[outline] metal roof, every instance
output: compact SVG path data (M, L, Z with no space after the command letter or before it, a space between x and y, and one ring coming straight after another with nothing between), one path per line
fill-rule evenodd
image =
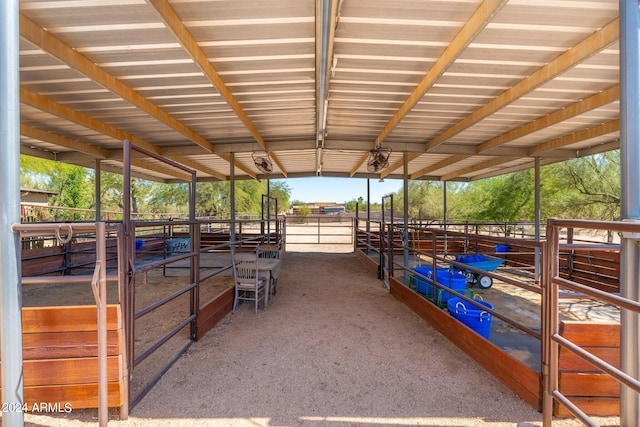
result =
M228 179L232 169L236 179L317 176L398 178L404 175L403 153L407 151L409 179L474 180L532 167L537 156L541 165L619 148L619 117L618 0L268 0L20 0L21 153L94 168L99 158L102 170L122 172L123 139L197 171L197 180ZM185 179L185 173L138 152L132 158L133 175L164 182ZM369 151L378 146L391 148L390 166L375 174L366 170ZM251 153L267 150L273 162L273 173L265 176L254 167Z

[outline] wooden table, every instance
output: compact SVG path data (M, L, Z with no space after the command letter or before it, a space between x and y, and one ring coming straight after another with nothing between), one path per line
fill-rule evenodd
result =
M271 283L278 280L281 266L281 259L263 258L257 258L257 264L258 274L260 278L266 280L266 284L265 307L269 306L268 305L268 301L271 291Z

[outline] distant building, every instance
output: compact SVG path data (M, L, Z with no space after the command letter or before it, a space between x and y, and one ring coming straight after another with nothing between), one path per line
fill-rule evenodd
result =
M346 207L344 203L328 202L311 202L301 205L296 205L292 206L291 213L294 215L298 215L302 206L308 207L311 211L310 215L337 214L346 212Z
M50 197L55 195L58 193L42 190L20 188L20 201L27 204L48 206L50 204L48 202Z

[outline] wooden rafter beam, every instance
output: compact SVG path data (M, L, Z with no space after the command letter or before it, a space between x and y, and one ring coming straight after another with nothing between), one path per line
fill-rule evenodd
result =
M485 118L514 101L605 48L618 39L619 35L619 18L616 19L592 34L536 71L483 106L435 137L426 143L426 151L429 151L481 120Z
M21 124L21 134L35 139L71 149L99 159L107 159L109 152L108 150L93 146L77 140L51 132L45 131L25 124ZM131 160L131 164L135 166L183 180L190 180L190 175L176 169L160 165L141 159L136 158ZM57 155L57 160L64 161L64 153Z
M150 174L146 174L142 172L138 169L132 169L131 176L136 178L143 179L149 181L164 183L168 183L173 182L172 180L160 178L156 176ZM123 169L124 168L109 164L101 164L101 171L106 172L122 175L123 173ZM184 179L180 179L180 181L184 181Z
M437 163L424 168L411 174L410 179L414 180L419 178L430 173L459 162L469 157L470 156L464 155L453 155Z
M133 144L159 155L163 154L161 148L143 139L72 109L43 96L32 92L25 88L20 88L21 102L48 113L64 119L113 138L119 141L123 141L128 138ZM209 174L218 179L225 180L226 176L198 163L181 156L180 157L191 164L182 163L188 166L205 173ZM114 158L113 154L106 150L104 150L103 156L95 155L96 157L105 158ZM91 154L84 151L89 148L82 149L78 148L77 150L86 154ZM90 147L94 147L88 144L81 143ZM70 145L65 147L72 148ZM169 159L173 156L167 156Z
M404 159L400 159L393 164L391 165L383 171L380 175L381 178L385 178L389 175L394 171L404 166ZM410 162L414 160L419 157L422 153L409 153L408 156L408 162Z
M226 181L226 176L206 166L205 166L198 162L183 156L168 156L168 158L190 168L206 173L222 181Z
M46 151L35 148L28 147L23 144L20 144L20 154L34 157L46 159L54 161L56 160L56 154L50 151Z
M508 162L512 161L517 158L502 157L497 158L493 158L482 162L472 166L467 167L457 171L441 176L441 181L446 181L461 177L461 176L489 168L495 167Z
M504 0L496 1L485 0L476 10L423 78L376 138L374 146L379 146L388 135L413 108L418 102L477 35L491 20L496 13L508 2ZM400 160L383 171L380 176L384 178L404 165L404 160ZM410 154L408 160L410 162L416 159L420 155Z
M493 149L513 140L520 138L548 127L610 103L619 100L620 96L620 88L618 84L608 89L565 107L496 137L479 145L477 153L481 154Z
M234 165L234 166L243 171L254 179L258 179L257 177L257 173L245 166L241 163L235 160ZM221 158L222 158L231 163L231 156L228 154L219 154Z
M504 175L530 169L535 167L535 159L530 159L529 161L517 165L506 167L500 167L500 175ZM476 181L494 177L498 174L490 172L479 174L465 180L468 182L471 181ZM539 165L542 167L543 166L557 162L557 160L547 159L540 159ZM573 158L573 156L569 158Z
M190 55L194 62L201 70L218 91L255 139L264 150L268 150L266 142L256 127L227 86L219 74L212 65L200 47L191 33L184 24L170 4L168 0L146 0L156 11L167 27L174 35L186 52ZM279 161L272 154L271 157L278 166L283 174L287 175L286 171ZM237 163L235 167L240 167Z
M47 31L36 24L24 15L20 13L20 35L33 44L86 76L103 87L124 99L181 134L210 152L214 151L213 145L200 135L186 126L162 109L109 73Z
M620 149L620 139L616 137L616 139L610 142L605 143L593 146L589 148L583 149L578 150L578 157L583 157L587 156Z
M204 177L205 179L218 180L226 180L226 176L218 172L211 168L191 159L181 156L163 156L164 158L183 165L198 172L202 172L211 176L209 177ZM86 164L86 158L88 157L79 152L76 151L72 152L67 152L59 155L60 160L65 162L77 164ZM123 162L123 150L109 149L106 160L121 163ZM131 158L140 159L147 159L147 156L132 149ZM87 167L93 168L93 165ZM203 177L199 177L200 181Z
M35 127L24 124L20 124L20 134L24 136L51 143L61 147L77 151L89 156L99 159L106 159L109 154L108 150L88 144L84 142L58 134L40 129Z
M112 137L120 142L128 139L133 143L143 148L156 154L160 154L160 148L153 144L122 130L113 127L101 121L56 102L50 99L21 87L20 90L20 99L21 103L28 105L71 122L105 135Z
M616 119L611 121L566 135L554 139L532 147L529 151L529 156L537 156L547 151L553 150L582 141L619 131L620 129L620 119Z
M287 172L285 167L284 166L275 154L271 153L269 153L270 156L273 162L274 162L285 178L288 176L288 172Z
M539 156L545 152L559 149L566 146L590 139L619 131L620 123L619 118L600 125L585 129L547 141L529 149L529 153L528 157L535 157ZM442 180L448 180L462 176L471 173L480 171L489 167L494 167L507 162L512 161L516 157L499 157L465 168L452 172L441 177ZM579 150L580 155L586 155L589 149L585 150ZM574 150L572 157L578 157L578 151ZM595 152L601 152L606 150L601 149L591 151Z
M500 156L497 148L511 141L525 136L584 113L603 106L618 100L620 95L619 88L619 84L568 106L567 106L512 130L506 132L479 145L475 154L486 154L490 151L493 155ZM432 166L412 174L412 180L436 170ZM472 155L465 156L456 156L459 162ZM527 151L527 155L531 155L531 151ZM539 149L536 146L534 150Z
M390 120L384 127L375 140L375 147L379 146L388 135L398 124L412 109L415 105L477 35L491 20L492 18L507 2L506 0L485 0L476 10L434 64L421 81Z
M136 158L131 158L130 160L131 166L138 167L146 170L155 172L174 177L187 182L191 182L191 175L181 170L168 166L161 164L154 163L144 159Z
M370 154L369 153L365 153L358 161L354 167L352 169L349 174L349 177L353 177L357 172L360 167L366 162Z

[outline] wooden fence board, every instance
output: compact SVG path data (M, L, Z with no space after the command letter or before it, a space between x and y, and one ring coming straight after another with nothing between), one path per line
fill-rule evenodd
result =
M234 287L231 287L218 296L201 307L198 317L196 340L201 338L227 314L232 312L235 294Z
M618 398L588 397L576 397L571 399L572 402L587 414L593 416L620 416L620 403ZM554 415L560 418L574 416L563 406L555 402Z
M572 321L563 321L560 326L560 335L579 346L602 347L620 347L620 324L617 322L594 322Z
M565 396L580 397L620 397L620 383L608 375L599 373L565 372L561 372L559 376L559 389Z
M98 389L97 310L95 306L62 306L58 307L26 307L22 309L23 329L23 348L24 398L28 410L39 412L39 405L44 405L47 412L59 409L62 413L69 408L98 408ZM107 363L108 403L110 407L123 407L127 401L125 393L127 389L123 349L123 337L121 313L119 305L108 305L107 310Z
M593 365L566 348L560 348L559 367L560 371L601 372ZM620 351L619 347L602 347L584 346L582 348L611 365L617 368L620 368Z
M23 360L35 359L79 357L98 357L98 339L97 332L93 331L85 331L81 332L37 333L23 334ZM107 354L110 356L121 354L122 330L116 330L114 331L107 331Z
M98 408L98 384L73 384L60 386L61 385L41 386L25 387L24 392L24 399L30 412L38 412L32 410L35 404L43 403L58 404L63 409L67 403L71 409L92 408ZM124 401L121 384L117 382L113 382L108 384L107 388L108 392L108 407L119 407L123 405Z
M561 347L559 355L559 383L558 388L561 393L588 415L599 416L619 415L620 407L619 401L620 385L616 380L601 371L572 352ZM616 367L620 367L620 324L615 322L562 321L560 325L560 335ZM569 411L555 401L554 415L561 417L570 416Z
M76 384L84 384L97 383L98 373L98 360L96 356L91 358L42 359L40 360L26 360L23 362L24 380L24 387L34 386ZM107 358L107 370L109 382L116 382L119 380L120 356L111 356Z
M62 306L58 307L27 307L23 308L22 313L23 333L50 332L96 331L97 331L97 308L94 306ZM120 312L117 305L107 305L107 329L112 330L121 329L121 319Z

